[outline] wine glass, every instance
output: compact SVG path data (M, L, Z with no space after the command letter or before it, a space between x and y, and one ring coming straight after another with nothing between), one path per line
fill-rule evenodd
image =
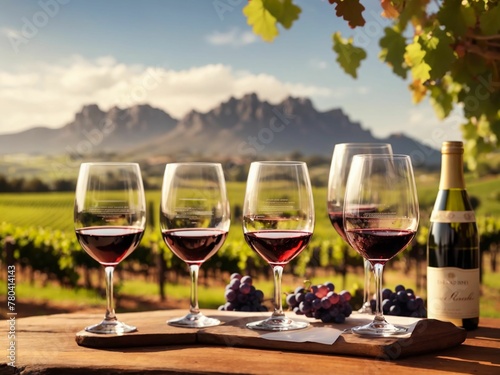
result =
M270 162L255 162L251 163L247 181L243 213L243 230L245 239L249 246L263 258L272 267L274 278L274 294L275 308L272 316L264 320L248 323L247 328L260 330L279 331L300 329L308 326L307 322L293 320L285 316L282 307L281 285L283 269L290 261L300 254L309 242L313 232L315 218L312 191L307 166L304 162L268 161Z
M344 232L343 221L343 210L345 190L346 183L353 156L359 154L392 154L392 148L390 144L386 143L343 143L335 145L331 162L328 184L327 197L327 207L330 220L337 233L348 243L347 239ZM358 311L360 313L372 313L370 301L371 297L370 290L370 285L372 270L372 266L368 260L364 260L364 284L363 303L361 307Z
M161 230L163 239L172 252L188 265L191 283L190 309L188 314L182 317L169 320L168 324L175 326L192 328L216 326L221 323L218 319L208 317L201 313L198 304L198 275L200 266L208 259L215 254L224 243L228 233L230 224L230 212L224 176L221 164L215 163L188 162L167 164L164 173L161 196L160 219Z
M352 328L352 333L380 337L388 337L407 333L407 328L393 325L385 320L382 310L382 280L384 265L392 258L406 248L414 237L418 226L419 218L419 210L417 194L412 166L410 157L406 155L354 155L346 186L344 209L344 228L347 239L353 248L365 259L369 260L373 268L376 288L376 310L374 320L369 324ZM367 206L372 207L369 211L364 210Z
M74 209L74 221L76 235L81 246L90 256L103 265L105 270L107 306L104 320L97 324L84 328L88 332L104 334L120 334L136 331L136 327L128 325L117 320L113 305L113 271L116 266L136 249L142 238L145 229L146 219L146 207L144 189L139 165L135 163L81 163L77 182Z

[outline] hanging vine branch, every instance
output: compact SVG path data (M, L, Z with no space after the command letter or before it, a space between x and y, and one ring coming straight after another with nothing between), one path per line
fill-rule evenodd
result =
M462 133L466 143L466 160L469 168L478 170L486 154L497 149L500 144L500 0L436 0L431 4L430 0L380 0L381 16L391 21L379 41L380 51L379 58L391 68L394 74L404 79L410 74L412 82L408 87L416 104L427 98L432 105L439 120L448 117L455 107L461 108L463 113ZM243 11L254 32L270 43L279 35L279 26L287 30L298 20L302 10L290 0L249 0ZM363 48L354 45L353 38L342 36L340 32L332 29L332 49L337 56L336 60L345 73L357 79L357 72L367 55ZM333 6L332 16L342 18L352 29L365 26L363 2L368 0L329 0L325 7Z

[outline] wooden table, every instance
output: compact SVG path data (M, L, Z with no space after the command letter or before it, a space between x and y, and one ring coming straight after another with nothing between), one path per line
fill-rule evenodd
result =
M283 350L263 349L235 346L229 341L224 345L207 345L191 340L196 330L185 329L177 336L180 344L99 349L80 346L75 342L75 335L85 327L102 319L102 314L83 314L73 313L23 318L16 319L12 330L5 320L0 331L0 346L3 350L0 366L0 374L147 374L310 374L315 373L348 374L448 374L500 374L500 319L481 319L479 330L468 332L465 342L461 345L434 353L423 354L395 360ZM159 330L165 329L165 319L183 314L183 309L120 314L119 318L127 323L142 326L158 324ZM15 332L15 368L8 365L9 345L8 335L11 331ZM206 315L220 314L216 311L205 310Z

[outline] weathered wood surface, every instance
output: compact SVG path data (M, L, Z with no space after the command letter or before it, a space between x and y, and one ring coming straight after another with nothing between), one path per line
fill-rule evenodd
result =
M133 323L139 328L138 332L120 336L92 334L84 331L77 332L76 340L79 345L97 348L107 348L147 346L182 344L192 344L196 343L228 346L250 347L262 349L276 349L289 351L355 355L367 357L396 359L428 352L433 352L459 345L466 339L466 332L450 323L433 320L420 320L411 336L406 338L380 338L376 339L361 337L348 333L343 333L333 345L311 342L304 343L298 342L268 340L260 337L268 332L249 330L244 326L248 322L259 320L270 315L270 313L231 313L211 312L224 323L219 326L196 330L171 327L155 320L148 320ZM325 324L310 318L311 328L321 328L327 333L329 327L345 330L353 326L370 322L372 318L368 316L354 313L345 324ZM409 324L419 320L399 318ZM295 334L300 334L305 331L296 331Z
M346 372L354 374L370 374L395 370L398 374L500 374L500 319L482 319L479 329L468 334L464 344L425 354L390 360L392 354L383 352L368 358L323 351L323 344L287 343L259 338L260 333L240 328L245 318L214 311L204 311L207 315L223 317L225 325L200 331L166 326L166 319L184 314L184 310L171 310L135 313L119 314L119 318L128 323L138 325L139 333L130 335L136 340L137 346L130 346L97 349L78 345L75 339L82 328L103 318L98 314L62 314L18 319L16 323L16 368L8 367L5 355L0 364L0 374L174 374L232 374L236 373L255 374L274 374L311 373L312 367L323 372ZM252 340L265 341L266 348L258 349L251 343L243 342L232 334L234 329L239 330ZM9 344L7 324L0 328L0 347L8 349ZM142 345L149 333L161 336L164 342L156 342L151 346ZM432 339L414 341L424 348L433 345L439 335L436 330ZM344 345L355 345L356 336L343 334ZM436 328L431 322L426 329L431 330ZM402 351L411 345L400 344ZM342 342L338 341L332 347Z

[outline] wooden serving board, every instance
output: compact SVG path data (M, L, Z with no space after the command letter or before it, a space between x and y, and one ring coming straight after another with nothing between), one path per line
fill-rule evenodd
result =
M396 359L426 353L431 353L459 345L466 340L466 331L455 326L451 323L430 319L407 319L408 324L416 323L414 330L408 337L398 338L375 338L361 337L348 332L351 327L371 321L371 316L354 314L346 320L346 324L325 324L310 318L311 327L316 328L345 330L332 345L315 342L293 342L262 338L267 332L251 330L244 325L249 322L266 318L269 314L253 313L234 313L214 311L205 311L206 315L220 319L224 323L218 326L202 329L178 328L166 325L164 318L160 322L155 319L143 319L135 325L140 327L138 332L122 335L99 335L81 331L77 333L76 340L79 345L88 347L103 348L180 345L218 345L234 347L245 347L288 351L361 356L382 359ZM170 314L166 311L165 317L171 318ZM406 318L398 318L397 324ZM133 320L126 323L134 324Z

